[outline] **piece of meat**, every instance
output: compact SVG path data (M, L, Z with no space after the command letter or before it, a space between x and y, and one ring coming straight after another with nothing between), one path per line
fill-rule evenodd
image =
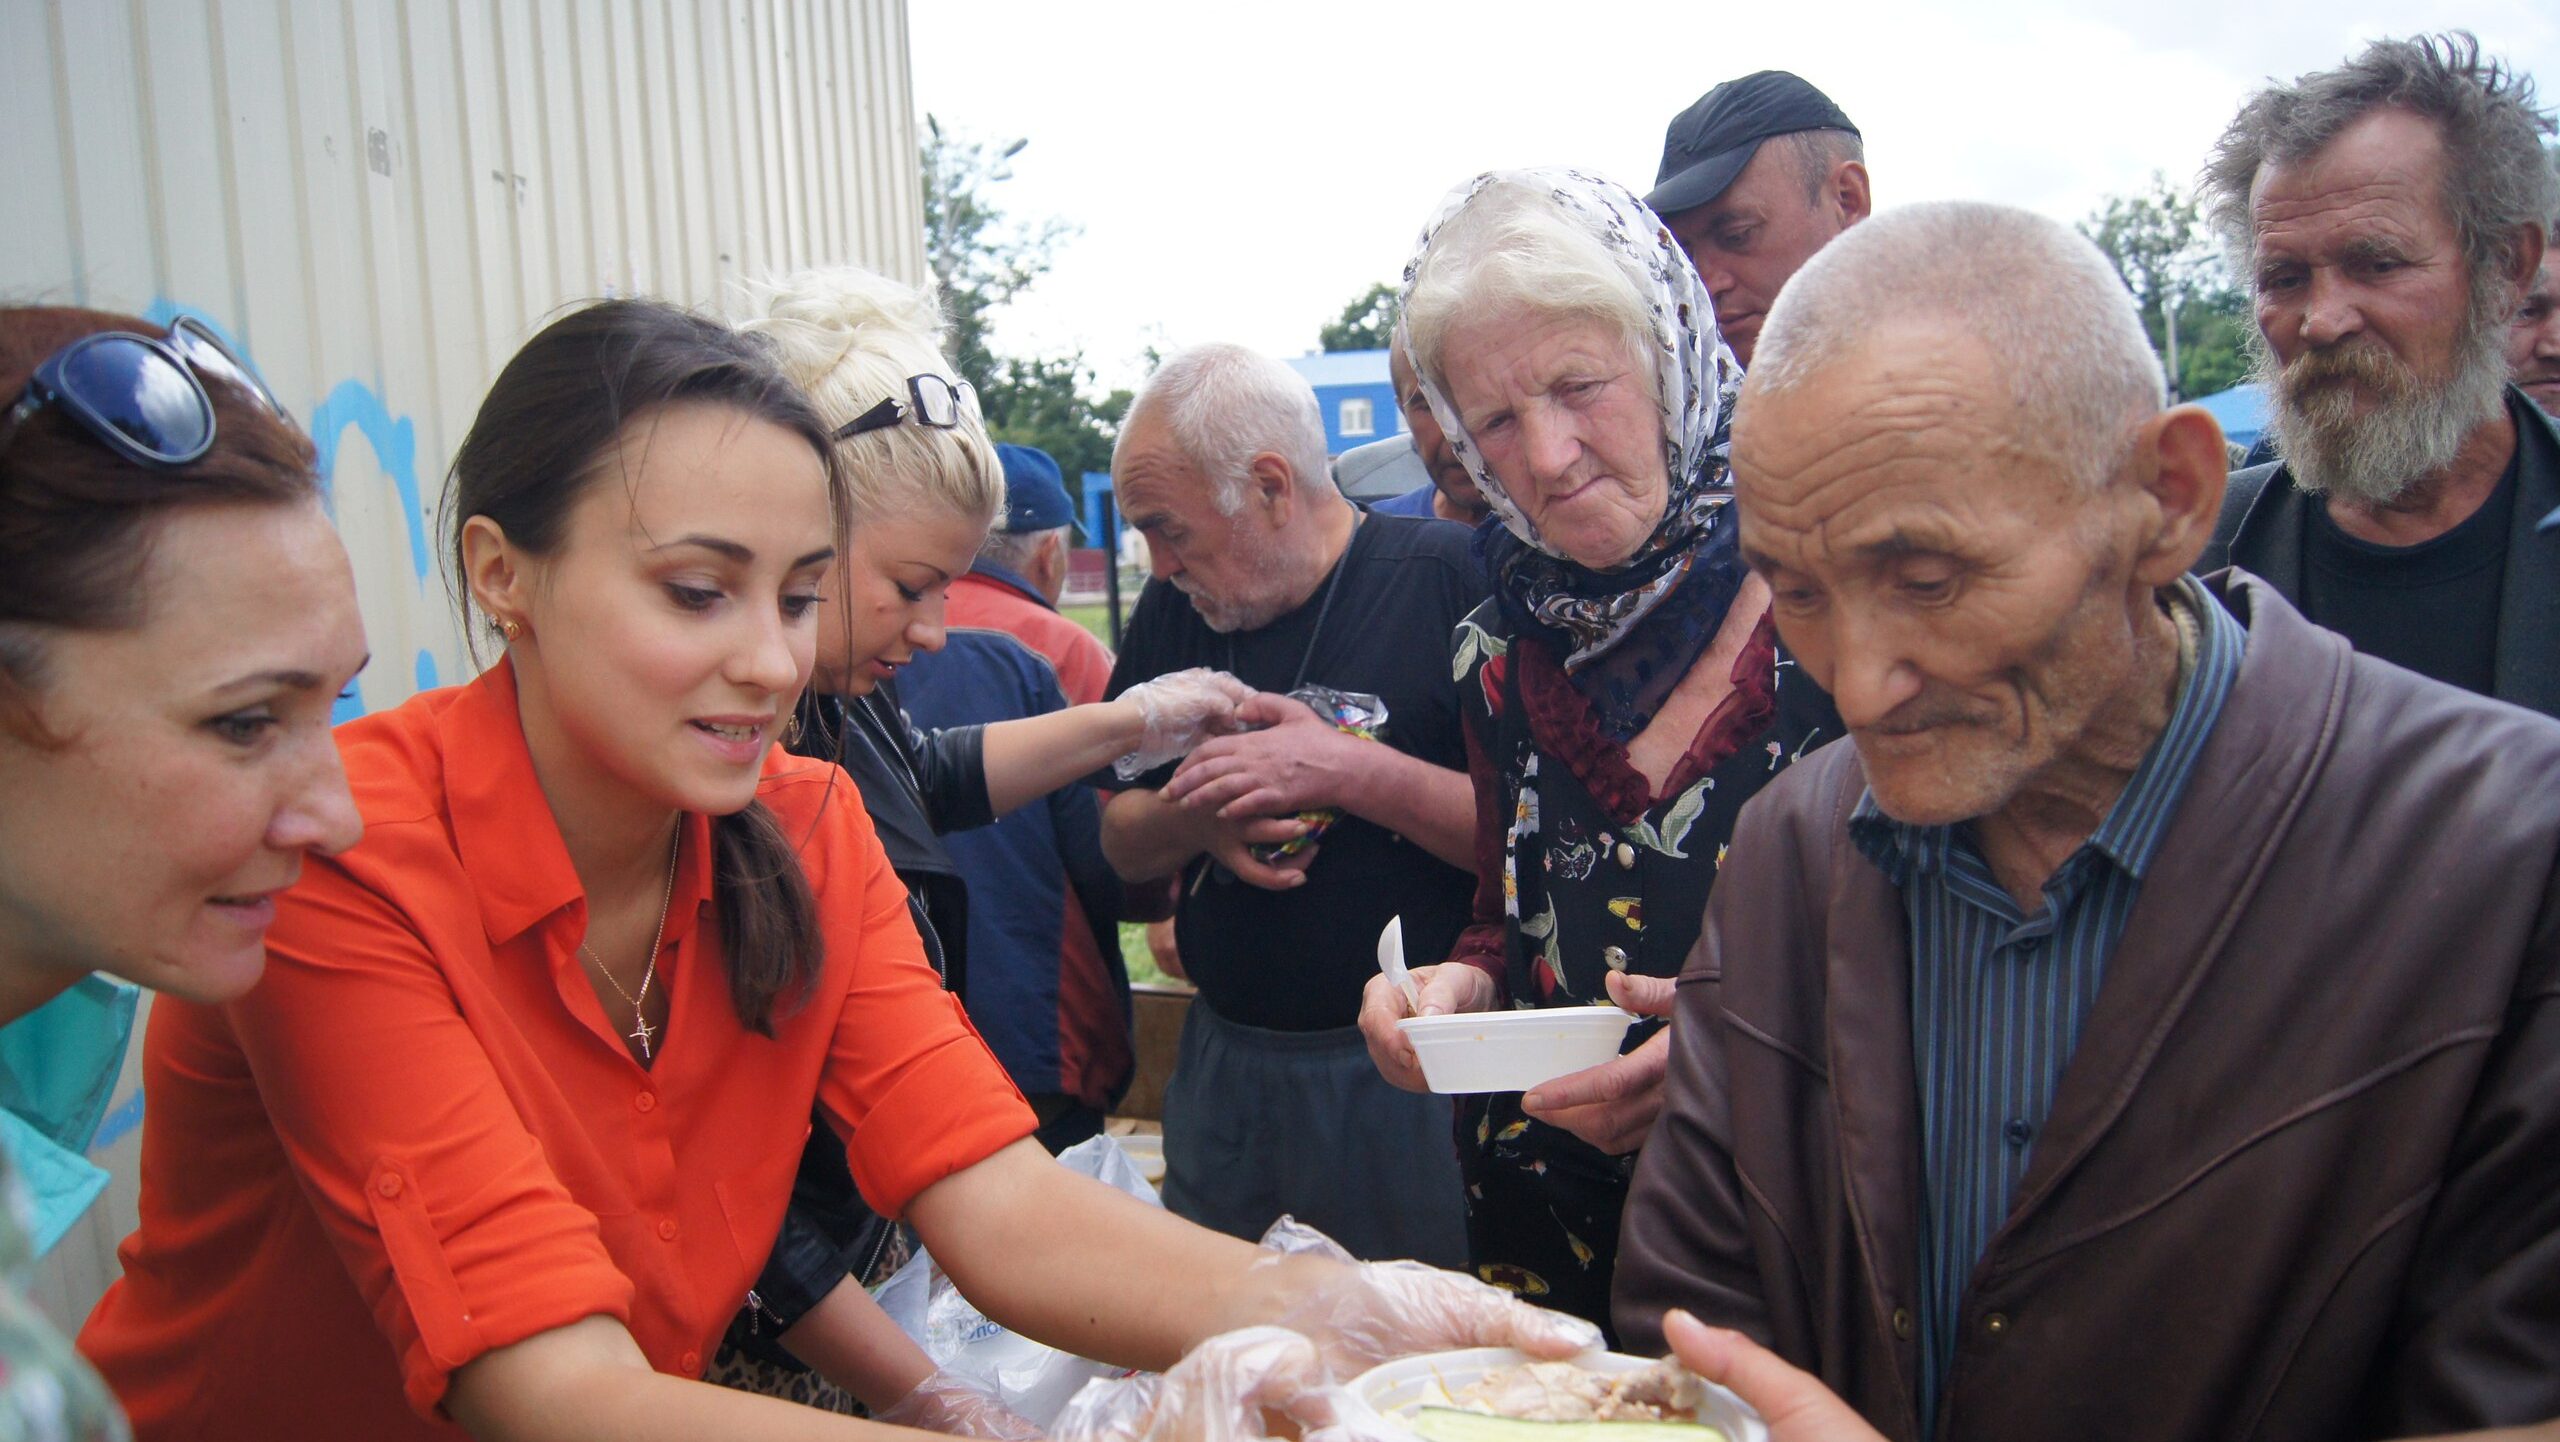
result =
M1667 1359L1640 1370L1613 1376L1590 1371L1569 1362L1537 1362L1496 1369L1451 1395L1458 1406L1495 1415L1534 1421L1694 1420L1704 1396L1702 1381Z

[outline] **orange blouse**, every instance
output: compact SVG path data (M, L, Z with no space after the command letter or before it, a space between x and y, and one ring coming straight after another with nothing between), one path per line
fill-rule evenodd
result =
M160 999L147 1032L140 1227L119 1249L125 1274L95 1309L79 1339L149 1439L456 1438L438 1408L453 1370L483 1353L593 1314L621 1319L659 1371L697 1376L776 1238L814 1106L846 1138L855 1182L875 1209L896 1217L921 1189L1032 1132L1031 1114L924 959L904 897L850 781L834 767L774 752L759 791L799 850L826 928L826 962L810 998L766 1039L742 1028L730 1006L710 886L708 821L686 817L660 975L671 1009L652 1071L626 1052L577 962L584 897L525 750L510 667L343 727L338 735L367 831L357 848L311 866L280 903L265 979L246 998L217 1009Z

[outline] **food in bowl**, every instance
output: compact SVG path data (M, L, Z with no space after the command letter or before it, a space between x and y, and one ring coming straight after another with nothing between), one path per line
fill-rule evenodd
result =
M1476 1348L1407 1357L1375 1367L1349 1384L1344 1417L1355 1433L1410 1434L1426 1442L1769 1442L1765 1423L1741 1398L1673 1364L1596 1350L1566 1361L1540 1361L1508 1348Z
M1705 1383L1678 1363L1663 1359L1634 1371L1606 1375L1567 1361L1537 1361L1493 1369L1450 1394L1456 1409L1536 1422L1631 1421L1694 1421L1705 1398Z

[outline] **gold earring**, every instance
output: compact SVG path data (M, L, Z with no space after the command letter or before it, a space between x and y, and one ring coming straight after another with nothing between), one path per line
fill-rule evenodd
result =
M787 718L782 733L782 739L786 749L796 746L800 741L802 734L802 724L796 712Z
M511 642L519 637L523 630L521 623L510 619L501 619L495 622L496 628L504 640Z

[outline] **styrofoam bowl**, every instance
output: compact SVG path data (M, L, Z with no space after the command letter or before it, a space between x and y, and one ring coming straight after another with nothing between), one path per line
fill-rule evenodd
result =
M1511 1348L1487 1347L1418 1355L1387 1362L1365 1372L1349 1383L1345 1422L1374 1424L1367 1430L1405 1432L1414 1413L1423 1407L1455 1405L1453 1395L1498 1368L1522 1364L1532 1359ZM1729 1442L1768 1442L1767 1427L1754 1409L1726 1389L1708 1383L1706 1401L1697 1420L1724 1433ZM1590 1371L1612 1375L1651 1366L1646 1359L1619 1353L1593 1351L1571 1360Z
M1427 1083L1434 1092L1450 1094L1523 1091L1560 1076L1608 1061L1617 1055L1634 1015L1614 1006L1583 1006L1540 1009L1472 1012L1402 1019L1398 1024L1413 1045Z

